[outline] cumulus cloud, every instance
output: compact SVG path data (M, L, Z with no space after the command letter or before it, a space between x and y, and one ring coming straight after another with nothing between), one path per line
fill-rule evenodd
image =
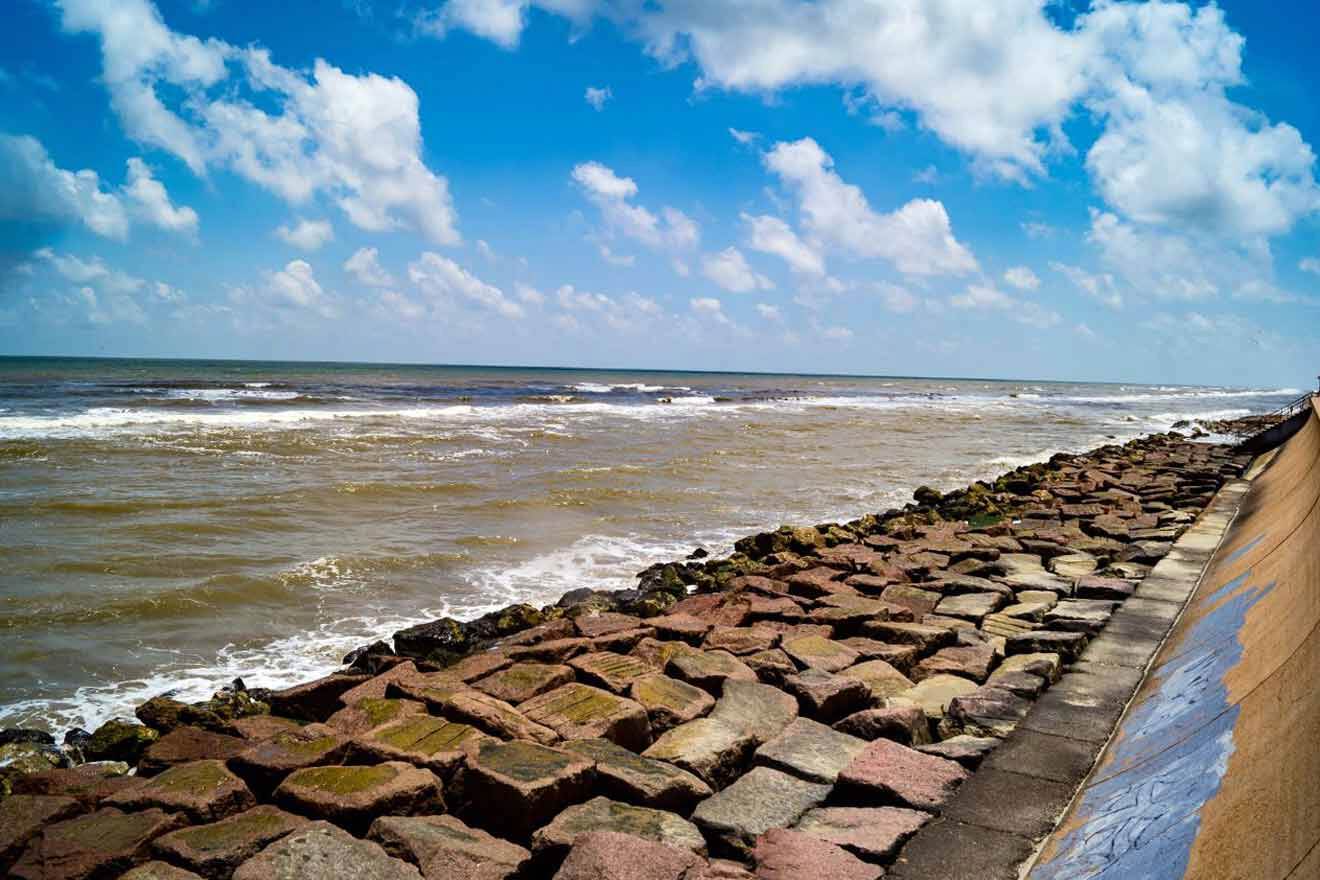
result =
M32 254L35 259L48 265L62 278L79 285L91 285L99 289L116 293L132 293L144 288L147 281L110 267L98 255L85 259L73 254L57 252L50 248L42 248Z
M374 231L410 227L440 245L458 242L456 217L446 180L423 164L417 94L401 79L373 74L351 75L318 58L309 75L275 64L260 47L239 48L215 39L203 40L170 30L152 2L137 0L108 4L92 0L58 0L66 31L96 34L102 46L102 79L128 136L174 154L201 176L212 166L224 167L296 205L322 194L334 202L357 227ZM260 105L246 99L241 87L261 97Z
M1004 272L1003 279L1007 284L1020 290L1034 290L1040 287L1040 279L1028 266L1014 266Z
M354 252L343 264L343 269L364 285L372 287L393 287L396 282L390 273L383 268L379 262L379 254L377 249L373 247L363 247Z
M969 285L963 293L950 297L949 304L957 309L998 311L1006 313L1015 321L1041 329L1047 329L1058 325L1062 320L1062 316L1055 311L1046 308L1035 302L1012 297L987 284L975 283Z
M295 226L282 225L276 228L276 235L288 244L307 251L315 251L334 238L333 228L328 221L300 219Z
M859 188L844 181L834 170L832 158L810 137L795 142L779 142L765 155L765 163L797 197L802 224L810 240L835 248L855 258L882 258L909 275L963 275L974 271L979 267L971 252L954 237L947 213L939 200L913 199L892 213L876 213Z
M755 290L770 290L775 286L768 278L753 270L742 253L736 247L730 247L718 253L705 255L702 262L702 271L706 277L725 290L737 293L743 293Z
M743 131L729 126L728 131L732 138L738 143L745 146L753 144L760 139L761 135L757 132Z
M1106 273L1091 273L1081 267L1055 261L1050 263L1050 268L1066 276L1071 282L1088 296L1108 307L1117 310L1123 307L1123 298L1112 274Z
M755 307L759 315L765 320L778 323L783 321L783 316L780 308L774 305L763 303L757 303Z
M732 323L722 309L722 302L717 298L709 297L691 298L689 304L690 310L703 320L725 325Z
M578 289L572 285L564 285L556 290L555 299L560 308L569 314L561 316L560 325L568 329L578 330L583 329L583 322L600 322L609 329L620 332L635 332L648 326L663 315L663 310L655 300L633 292L617 298L602 294Z
M526 313L522 306L506 297L502 290L479 279L450 259L433 252L424 252L417 260L409 264L408 275L413 284L439 301L445 302L466 301L511 319L522 319Z
M278 301L292 306L309 310L328 318L336 317L337 310L314 275L313 267L304 260L296 259L288 263L283 269L267 273L267 289Z
M782 219L768 215L753 216L743 213L740 217L749 229L748 246L758 251L775 255L783 259L794 272L812 276L823 276L826 270L823 256L816 248L801 239L793 229Z
M626 236L654 249L684 250L694 247L699 239L699 229L696 223L683 212L668 206L662 208L659 215L632 201L638 195L638 187L632 178L618 176L614 170L598 162L588 161L574 166L570 177L581 189L588 199L598 207L608 229L612 232Z
M154 177L151 170L141 158L130 158L127 163L127 178L123 192L132 212L143 221L160 228L177 232L196 233L199 222L198 214L191 207L174 205L164 185Z
M610 87L589 87L585 89L584 100L598 112L602 110L607 102L613 97Z
M877 288L885 309L891 312L899 314L910 313L916 309L921 301L904 287L890 283L880 283Z

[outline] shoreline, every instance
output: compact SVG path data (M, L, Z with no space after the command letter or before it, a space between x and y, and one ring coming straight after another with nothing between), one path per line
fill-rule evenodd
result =
M69 731L61 747L37 731L4 731L0 796L51 795L92 778L105 793L82 807L169 808L156 780L205 764L245 793L244 808L266 801L360 834L368 828L346 817L334 791L300 800L279 779L313 768L358 774L365 767L411 767L427 774L426 790L444 791L465 834L494 832L527 854L522 867L556 865L572 845L545 843L565 821L582 830L639 831L618 815L644 810L646 834L664 844L686 839L695 853L746 862L763 832L744 821L770 793L756 787L769 776L808 804L781 827L836 803L863 810L894 803L856 763L877 749L892 749L943 782L932 792L897 796L917 824L892 849L925 822L1081 652L1216 493L1247 464L1229 447L1167 433L1052 458L946 494L922 486L907 506L839 523L781 528L736 540L733 555L716 559L702 550L640 572L635 589L602 592L584 586L541 608L516 604L471 620L435 619L349 653L341 670L276 692L234 686L197 705L159 696L137 708L137 722L109 721L94 732ZM533 808L527 826L510 827L478 783L500 775L500 748L535 742L551 765L567 754L589 758L573 794ZM666 778L687 793L661 795L616 780L624 765ZM1254 419L1209 426L1217 434L1256 427ZM592 793L617 798L618 807L593 808ZM436 814L432 800L407 807L405 814ZM539 759L525 772L560 777ZM430 741L442 729L452 733L443 749Z

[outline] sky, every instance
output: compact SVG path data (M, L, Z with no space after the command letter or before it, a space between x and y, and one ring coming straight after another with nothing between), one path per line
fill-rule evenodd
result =
M10 0L0 41L0 354L292 359L958 376L1309 387L1320 367L1320 195L1311 140L1320 135L1319 68L1311 43L1320 12L1303 0L1269 4L1010 0L329 0L264 4L226 0Z

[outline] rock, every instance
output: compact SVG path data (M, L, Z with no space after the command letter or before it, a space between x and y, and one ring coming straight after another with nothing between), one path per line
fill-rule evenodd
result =
M831 807L809 810L797 824L795 830L842 848L869 862L891 862L903 843L931 818L930 814L914 810L892 807L864 808Z
M643 756L671 763L696 775L717 790L736 775L755 746L756 740L751 734L710 718L700 718L673 728L662 735L644 752Z
M573 623L579 636L592 639L630 630L644 626L642 620L636 616L607 611L595 614L580 615L574 618Z
M978 682L984 682L998 661L993 647L984 645L944 648L919 662L912 670L912 680L920 681L935 675L946 674L960 676Z
M962 765L969 770L975 770L989 752L998 746L1001 740L991 737L979 737L964 735L957 735L939 742L915 747L922 753L954 761Z
M632 681L628 693L629 697L646 709L653 734L658 735L671 728L703 716L714 706L715 700L711 695L697 687L660 674L652 674Z
M1010 636L1029 633L1041 627L1031 619L1012 617L1004 613L997 613L985 616L980 625L980 630L987 634L1005 639ZM1042 616L1046 606L1027 606L1017 605L1012 607L1017 608L1030 607L1039 608Z
M776 737L756 750L754 758L757 763L787 772L812 782L834 784L838 774L866 745L865 741L830 728L806 718L797 718Z
M795 638L785 639L781 649L802 667L818 669L828 673L837 672L855 664L859 658L857 652L843 644L818 636L807 636Z
M393 698L369 698L360 699L352 705L338 711L325 722L326 726L346 736L360 735L380 726L408 717L426 714L426 706L419 701Z
M391 855L419 866L424 877L447 880L514 880L521 875L531 856L530 852L522 847L471 827L450 815L412 817L392 816L378 818L372 823L368 835L369 839L379 844Z
M786 579L790 594L810 598L817 598L828 595L855 594L855 590L844 583L841 579L849 573L826 567L817 567L789 575Z
M443 669L446 676L468 683L483 678L510 666L513 662L506 652L498 650L489 650L469 655Z
M247 748L250 744L242 738L215 733L192 726L176 728L148 747L138 763L138 775L146 777L157 774L171 767L198 760L211 759L225 761Z
M511 704L517 704L574 680L573 670L567 666L525 662L507 666L473 682L474 688L490 696Z
M1082 599L1099 599L1121 601L1129 597L1135 592L1136 586L1132 582L1119 578L1092 576L1083 576L1078 579L1076 586L1076 595Z
M756 876L759 880L814 880L825 877L835 880L875 880L885 874L882 868L864 862L842 848L801 831L777 828L762 836L756 843L753 856L757 865Z
M671 614L650 618L646 623L656 629L658 638L669 640L679 640L694 646L700 645L706 634L713 627L712 623L687 614Z
M374 817L379 815L416 813L445 810L441 782L431 771L400 762L388 762L372 766L337 766L315 767L294 771L279 785L274 794L275 801L287 809L317 819L326 819L358 833L364 832Z
M532 851L538 858L554 863L562 859L580 835L598 831L613 831L699 854L705 853L706 842L695 825L673 813L625 804L602 797L596 797L582 804L568 807L548 825L538 830L532 837Z
M873 703L880 704L886 699L900 694L913 687L913 681L884 660L870 660L845 669L838 674L842 677L857 679L867 686Z
M924 624L883 621L877 621L865 627L867 634L878 640L894 644L915 645L924 653L954 644L954 633L946 627L929 626Z
M180 825L179 816L156 809L127 813L112 808L103 808L93 813L48 825L30 843L8 876L22 880L87 880L114 876L148 860L150 841Z
M954 697L970 693L976 690L977 684L968 679L948 674L935 674L918 683L910 690L899 695L896 699L906 701L921 708L929 719L937 721L944 716L950 702Z
M996 670L985 683L989 686L1009 691L1017 696L1032 700L1036 699L1046 688L1048 684L1044 678L1030 673Z
M413 865L391 857L376 843L357 839L348 833L326 822L315 822L284 837L241 865L233 875L234 880L367 880L421 880L421 875Z
M710 714L710 718L749 735L757 746L774 739L798 714L798 705L794 697L766 684L737 680L729 680L724 683L723 693Z
M1087 645L1087 637L1084 633L1041 630L1030 633L1008 637L1006 644L1006 651L1008 655L1043 653L1054 653L1069 661L1075 661Z
M554 876L554 880L698 880L699 875L692 873L700 868L702 860L689 851L612 831L597 831L579 836L559 870Z
M936 812L969 774L955 762L931 756L891 741L881 739L871 742L838 776L839 789L856 797L894 799L903 804L919 809Z
M470 804L486 806L482 813L483 824L523 840L567 806L588 796L593 776L594 762L578 754L525 741L482 744L463 772L464 793Z
M555 731L532 720L505 702L478 692L459 691L437 702L440 713L451 719L468 724L494 736L507 739L524 739L546 744L554 743L559 737Z
M182 869L161 861L150 861L136 867L120 876L119 880L203 880L198 874Z
M741 864L733 861L721 859L712 859L703 866L696 867L695 871L684 875L683 880L755 880L754 875Z
M1107 600L1062 600L1044 616L1044 624L1053 629L1087 633L1093 635L1099 632L1108 621L1113 612L1114 602Z
M589 649L591 651L606 651L621 654L631 652L642 639L655 637L655 630L649 627L636 628L591 639Z
M665 670L672 676L716 695L722 692L724 682L729 679L757 681L756 672L726 651L705 651L689 650L676 653L669 660Z
M751 600L748 605L748 617L755 621L791 621L804 619L806 615L802 607L797 601L785 596L777 598L760 598Z
M562 747L595 762L597 787L610 797L625 802L658 809L686 812L698 801L710 795L713 790L696 776L669 763L640 756L607 740L597 738L569 741Z
M768 684L781 685L787 677L797 672L797 667L783 650L773 649L745 656L741 659L757 674L759 680Z
M146 748L159 738L159 732L138 724L115 719L104 723L93 733L91 739L84 748L84 755L90 761L121 761L135 766Z
M592 649L593 641L585 638L566 638L546 641L524 646L509 648L509 655L513 660L560 664L577 655Z
M944 597L935 609L935 614L978 622L988 614L992 613L1006 603L1003 594L984 592L970 592Z
M353 741L353 756L363 763L403 761L427 768L447 780L483 742L494 742L493 738L468 725L429 715L409 717L366 733Z
M784 828L793 824L808 810L821 804L831 791L831 785L809 782L768 767L755 767L728 787L699 804L693 814L693 820L707 835L713 846L717 844L722 852L743 856L750 852L758 837L771 829Z
M352 707L365 698L378 699L386 697L388 686L391 682L403 680L417 676L421 674L412 661L403 661L376 675L364 683L351 688L338 697L340 706Z
M638 657L608 652L595 652L578 656L569 662L570 666L584 682L603 688L617 694L625 694L636 680L655 674L657 669Z
M73 798L89 809L94 809L106 797L127 787L137 785L140 780L126 775L130 769L124 762L93 762L70 768L58 768L17 778L13 783L13 795L41 795Z
M883 660L905 675L921 656L921 649L914 645L891 644L864 637L850 637L839 641L858 651L861 661Z
M1054 653L1026 653L1006 657L1001 663L996 673L1005 673L1024 672L1039 676L1051 683L1058 682L1062 667L1060 656Z
M956 697L951 700L945 717L940 724L940 732L943 739L957 734L1003 738L1014 730L1030 709L1031 701L1008 690L993 686L987 686L967 695Z
M202 876L216 880L227 880L238 866L254 856L269 844L308 824L308 820L289 814L271 805L262 805L214 823L173 831L157 839L152 846L156 852L177 864L182 864Z
M930 724L923 710L916 705L895 705L882 708L864 710L847 716L834 724L834 729L866 741L882 738L890 739L905 745L921 745L931 741Z
M1088 553L1078 552L1053 557L1046 565L1049 571L1061 577L1075 579L1089 575L1097 569L1099 564L1097 558Z
M153 808L186 813L194 822L212 822L254 806L256 802L252 793L240 778L231 773L220 760L203 760L173 767L154 777L120 791L105 799L105 805L128 810L139 810Z
M648 637L640 640L629 654L650 664L657 669L664 669L671 658L680 653L692 651L691 647L679 642L664 642Z
M237 719L231 724L235 734L249 741L259 741L284 731L298 729L301 725L294 720L268 715L259 715L246 718Z
M869 707L872 702L870 687L861 680L841 675L831 675L821 670L808 669L799 674L788 677L785 682L785 688L797 698L802 713L823 723L831 723L846 715Z
M522 703L520 710L529 720L547 727L564 739L603 737L635 751L640 751L650 744L652 738L646 709L639 703L584 684L571 683Z
M274 714L306 721L325 721L341 707L340 697L348 691L371 680L372 676L364 674L345 674L335 673L319 679L270 693L269 700L271 710Z
M428 660L443 662L455 660L468 652L472 645L462 623L447 617L436 621L420 624L395 633L393 639L395 650L400 654Z
M944 597L939 593L904 584L894 584L886 587L880 595L881 600L887 603L908 608L914 615L919 616L932 612Z
M28 843L44 826L70 818L85 811L84 805L74 798L44 795L27 795L17 794L0 800L0 871L5 870L16 861Z
M1017 602L1021 603L1032 604L1041 604L1045 605L1047 610L1055 605L1059 601L1059 597L1057 593L1051 591L1037 590L1021 590L1016 593Z
M711 629L706 635L703 647L708 650L724 650L736 656L751 654L772 649L779 643L780 635L774 630L758 626L742 627L728 627L718 626Z
M189 725L215 731L225 728L225 723L218 715L201 708L197 708L167 696L158 696L150 699L136 708L134 714L144 725L153 729L164 735L182 726Z

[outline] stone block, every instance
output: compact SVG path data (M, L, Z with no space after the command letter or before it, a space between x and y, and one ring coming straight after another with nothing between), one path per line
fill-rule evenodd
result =
M416 700L389 698L369 698L357 701L354 705L343 708L330 717L325 723L326 726L346 736L352 737L403 718L426 714L426 705Z
M920 811L894 807L863 808L845 807L823 807L808 811L795 826L796 830L844 849L869 862L891 862L905 842L932 818L930 814Z
M439 704L440 714L457 721L465 723L494 736L506 739L524 739L551 745L560 737L555 731L530 719L507 703L483 693L462 691L453 694Z
M129 769L123 762L95 762L71 768L60 768L19 777L12 782L13 795L41 795L73 798L89 809L94 809L107 797L126 788L139 784L140 780L126 775Z
M317 821L285 836L240 866L233 875L234 880L305 880L312 877L318 880L421 880L422 876L415 866L390 856L376 843L359 839L327 822Z
M571 741L564 744L565 750L579 754L595 763L596 786L611 798L636 805L685 813L698 801L710 795L713 790L698 777L667 762L640 756L607 740L597 738Z
M669 660L665 670L672 676L701 688L714 695L721 693L725 681L729 679L755 681L758 675L750 668L727 651L700 651L690 650L676 653Z
M325 819L357 833L363 833L374 818L379 815L439 812L445 810L441 780L431 771L401 762L389 762L370 766L338 766L316 767L293 771L274 792L276 802L291 811L317 819Z
M838 672L856 663L859 656L857 652L847 646L833 640L816 636L785 638L782 644L782 650L786 653L801 667L816 669L829 673Z
M632 681L628 692L629 698L646 708L653 734L658 735L671 728L703 716L713 708L716 699L705 691L693 685L659 674L651 674Z
M1003 594L984 592L968 592L943 598L935 609L935 614L978 622L1004 605L1005 601Z
M752 654L773 649L779 644L781 634L771 629L756 626L744 627L726 627L718 626L711 629L706 635L703 645L706 650L724 650L736 656Z
M847 716L834 724L834 729L866 741L882 738L890 739L905 745L921 745L931 741L930 723L922 709L914 705L896 705L864 710Z
M155 775L171 767L199 760L214 760L225 761L247 748L249 743L242 738L213 732L190 726L176 728L153 743L146 749L138 763L137 774L144 777Z
M908 608L914 615L919 616L933 612L943 597L940 593L905 584L894 584L886 587L880 595L881 600L888 603Z
M580 835L553 880L704 880L703 860L686 849L668 846L627 834L611 831L598 831Z
M802 714L827 724L872 705L873 700L869 686L861 680L841 675L833 675L817 669L807 669L797 675L788 677L785 682L785 689L796 697Z
M14 863L32 838L45 826L71 818L85 811L85 805L75 798L49 795L19 795L10 796L0 801L0 872Z
M688 614L671 614L649 618L646 623L655 629L658 638L669 640L678 640L694 646L701 644L706 634L714 625L710 622Z
M777 736L756 750L754 757L756 763L784 771L812 782L833 784L839 774L866 745L866 741L838 731L806 718L798 718L791 723Z
M349 738L328 725L315 724L293 730L280 732L270 738L250 746L228 761L229 768L244 780L254 792L263 797L269 794L289 772L307 767L342 763L348 752Z
M484 744L462 773L464 792L474 814L480 816L480 824L523 840L569 805L587 799L594 775L594 762L579 754L526 741Z
M794 697L766 684L737 680L730 680L725 682L722 694L709 717L751 736L754 743L759 746L778 735L798 714L798 703Z
M108 797L104 803L108 806L129 810L156 808L184 813L194 822L212 822L254 806L255 798L244 782L226 768L224 763L216 760L204 760L173 767L158 775Z
M1008 655L1042 653L1056 653L1068 661L1077 660L1087 643L1087 637L1084 633L1041 630L1031 633L1008 637L1006 641L1006 651Z
M984 682L998 661L994 648L988 644L944 648L925 658L914 666L911 675L913 681L920 681L935 675L945 674L961 676L977 682Z
M937 812L969 774L957 763L925 754L889 740L880 739L868 744L838 776L838 785L841 790L858 797L892 799L916 809Z
M638 657L610 652L593 652L576 657L568 663L583 682L606 689L615 694L626 694L634 681L658 673L656 668Z
M473 682L472 687L492 697L510 704L518 704L575 680L573 669L566 665L520 662L507 666Z
M879 705L886 699L900 694L910 689L915 683L886 661L877 659L860 663L842 670L839 675L843 677L856 679L865 683L870 692L873 703Z
M592 639L642 627L644 622L636 616L612 612L602 612L595 614L582 615L574 619L573 623L579 636Z
M808 810L820 805L830 793L831 786L807 781L768 767L755 767L728 787L699 804L693 814L693 821L705 832L713 847L723 853L744 857L751 851L758 837L772 829L789 827L798 821Z
M695 825L672 812L630 805L602 797L595 797L585 803L568 807L556 816L552 822L535 832L532 838L532 853L543 863L559 863L580 836L598 831L611 831L700 854L705 853L706 841Z
M351 673L334 673L325 677L274 692L269 695L268 701L272 714L307 721L324 721L342 706L339 698L350 690L371 680L373 675Z
M700 718L673 728L663 734L644 752L643 756L671 763L696 775L716 790L726 784L741 770L757 743L751 734L710 718Z
M1001 743L1000 739L992 737L979 737L968 735L957 735L940 741L915 747L919 752L957 762L969 770L975 770Z
M444 779L450 779L465 761L482 743L495 741L491 737L468 725L429 715L420 715L406 718L375 729L355 739L352 746L354 761L362 763L373 763L395 761L407 762L430 770Z
M238 866L278 839L308 824L308 820L289 814L271 805L261 805L214 823L174 831L154 840L153 849L171 862L185 866L201 876L215 880L227 880Z
M529 700L520 706L522 713L531 721L549 728L564 739L604 738L635 751L640 751L650 744L652 738L647 711L641 704L601 689L578 683L570 683Z
M798 670L796 665L783 651L776 648L745 656L741 659L755 672L759 680L765 683L780 686L788 676L795 674Z
M527 849L469 826L450 814L414 817L396 816L379 817L370 826L368 838L378 844L390 855L419 866L424 877L440 880L514 880L522 876L531 856Z
M876 880L884 875L884 870L878 866L866 863L844 849L818 837L797 830L775 829L760 838L756 843L753 856L757 866L755 877L759 880L815 880L827 876L833 880Z
M953 645L955 637L953 631L945 627L930 626L926 624L885 621L868 624L866 628L866 634L877 640L893 644L914 645L924 653Z
M113 877L148 860L151 841L182 824L180 815L153 808L127 814L110 806L92 813L47 825L29 844L7 875L18 880L90 880Z

